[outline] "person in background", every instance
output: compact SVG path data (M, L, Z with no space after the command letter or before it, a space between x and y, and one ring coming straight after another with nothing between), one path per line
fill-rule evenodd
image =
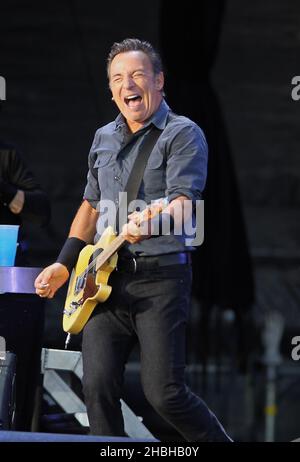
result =
M22 220L26 219L38 225L44 226L49 222L50 216L50 202L45 192L43 191L31 172L27 167L22 158L15 147L0 140L0 223L5 224L9 223L14 224L21 224Z
M0 224L21 225L25 221L41 226L45 226L50 220L51 211L49 199L47 195L42 189L32 173L28 168L21 155L18 151L16 147L0 140ZM26 247L26 240L21 227L19 235L19 245L16 260L16 264L24 264L25 260Z
M33 294L13 293L1 293L1 284L4 271L0 280L0 336L5 337L7 350L15 354L17 359L16 366L16 407L14 415L14 425L16 430L25 431L30 431L34 412L35 396L39 381L41 351L43 338L44 312L44 303ZM50 201L47 195L41 188L33 174L28 168L16 146L0 139L0 225L19 225L18 248L14 266L30 266L30 258L28 245L23 225L29 223L38 226L46 226L50 220L51 212ZM0 408L0 422L2 416Z

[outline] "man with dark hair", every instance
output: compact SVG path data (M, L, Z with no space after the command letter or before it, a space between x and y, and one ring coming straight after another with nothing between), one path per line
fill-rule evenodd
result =
M141 144L154 129L161 133L149 157L137 196L148 204L153 200L166 196L169 204L160 214L138 226L135 214L129 216L129 222L123 225L122 234L126 242L119 252L117 269L111 276L112 293L106 302L96 307L83 330L83 389L92 434L111 435L124 435L124 425L120 403L122 392L124 367L134 343L139 342L141 354L141 378L146 397L159 414L172 425L189 441L231 441L217 419L202 400L189 390L184 381L185 357L185 331L188 318L191 278L190 252L194 249L187 244L185 231L181 234L175 233L176 227L192 219L192 207L200 197L205 184L207 160L207 145L202 131L194 122L171 112L163 97L164 77L159 56L150 44L136 39L128 39L113 45L108 58L108 77L113 98L120 112L116 120L97 130L89 156L89 173L82 203L72 224L69 236L56 262L45 269L35 281L37 295L51 298L67 280L81 250L87 243L98 239L98 232L105 227L98 209L99 201L109 201L118 205L118 196L124 189L137 157L142 154ZM167 233L161 225L167 221L171 228Z
M121 53L124 53L132 51L139 51L143 52L147 56L151 63L154 75L157 75L161 72L163 72L163 67L160 55L156 51L149 42L136 39L126 39L121 42L115 42L112 47L109 53L107 60L107 76L110 81L110 70L111 64L115 56Z

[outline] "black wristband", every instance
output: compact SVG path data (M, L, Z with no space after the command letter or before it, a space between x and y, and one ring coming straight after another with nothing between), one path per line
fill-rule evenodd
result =
M70 275L72 270L75 266L80 252L86 245L86 242L78 238L74 237L69 237L66 241L56 261L57 262L62 264L67 267Z
M3 182L5 181L0 181L0 195L1 201L6 205L10 205L8 204L12 201L16 194L18 190L17 188L9 183Z

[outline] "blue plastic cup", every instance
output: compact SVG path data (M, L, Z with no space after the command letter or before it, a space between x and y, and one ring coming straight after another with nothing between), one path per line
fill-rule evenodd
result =
M17 243L19 227L18 225L0 225L0 266L14 266L17 247L18 243Z

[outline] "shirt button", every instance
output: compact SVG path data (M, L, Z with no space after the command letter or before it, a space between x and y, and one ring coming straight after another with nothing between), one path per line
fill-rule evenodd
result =
M117 199L115 199L115 203L118 204L119 202L119 200Z
M115 174L114 178L116 181L120 181L120 177L116 175Z

